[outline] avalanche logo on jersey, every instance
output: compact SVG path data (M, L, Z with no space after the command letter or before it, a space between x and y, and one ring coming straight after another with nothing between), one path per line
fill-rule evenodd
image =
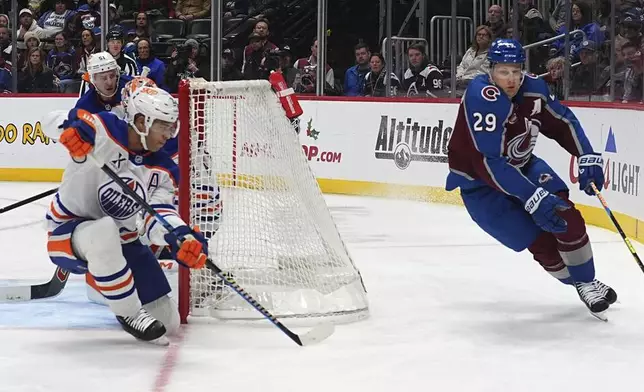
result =
M98 192L98 200L102 211L112 218L119 220L126 220L132 217L140 210L141 206L131 197L123 192L119 185L111 181L99 187ZM146 199L144 188L141 183L132 178L125 177L120 178L133 190L144 199Z
M537 138L539 134L541 122L535 119L524 118L524 123L525 131L514 137L507 143L506 150L506 155L508 156L510 163L515 166L522 167L529 159L536 144Z

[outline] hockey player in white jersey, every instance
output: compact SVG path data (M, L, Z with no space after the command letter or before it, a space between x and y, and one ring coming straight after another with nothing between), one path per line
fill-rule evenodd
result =
M141 340L167 344L166 334L176 331L179 326L179 317L176 303L167 296L171 290L167 280L156 259L147 246L140 243L136 219L141 206L121 190L92 160L107 164L134 190L174 226L175 230L169 233L149 215L145 214L145 235L149 242L158 245L170 245L173 257L182 264L191 268L203 268L207 255L207 242L199 232L188 227L177 214L172 202L178 178L178 167L162 148L168 140L176 136L178 111L176 100L162 89L145 87L130 94L126 108L127 123L108 112L93 114L83 110L72 110L64 123L58 127L60 135L51 135L69 150L72 160L65 170L62 183L50 206L46 218L49 224L47 248L52 262L71 272L83 274L89 272L124 330Z

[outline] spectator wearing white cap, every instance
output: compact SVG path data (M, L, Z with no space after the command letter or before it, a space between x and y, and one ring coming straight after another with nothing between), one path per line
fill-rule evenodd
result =
M17 48L20 50L26 50L26 45L24 39L25 33L32 32L41 40L45 37L45 32L36 22L33 18L33 14L31 10L27 8L24 8L20 11L19 16L20 28L18 32L18 37Z

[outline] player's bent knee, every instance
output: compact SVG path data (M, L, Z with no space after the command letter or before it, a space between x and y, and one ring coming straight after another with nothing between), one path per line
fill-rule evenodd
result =
M180 325L180 320L177 303L172 299L166 295L165 295L160 298L147 304L143 305L144 309L150 313L155 318L163 323L166 329L168 335L174 335L179 331Z

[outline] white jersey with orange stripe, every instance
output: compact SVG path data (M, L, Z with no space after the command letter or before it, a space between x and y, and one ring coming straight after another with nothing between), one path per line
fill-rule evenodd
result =
M173 201L178 180L178 166L165 151L151 152L146 151L136 152L128 149L128 124L109 111L96 114L85 113L95 132L93 157L100 162L104 162L113 170L138 194L142 197L175 227L186 224L178 217ZM94 220L107 216L112 217L119 229L122 243L129 243L138 239L137 220L142 207L122 190L95 164L84 159L80 161L72 160L65 169L61 185L50 206L47 217L50 232L61 225L81 219L86 220ZM144 215L145 227L144 235L149 243L160 245L167 245L163 238L165 230L150 217ZM57 139L59 135L47 135Z

